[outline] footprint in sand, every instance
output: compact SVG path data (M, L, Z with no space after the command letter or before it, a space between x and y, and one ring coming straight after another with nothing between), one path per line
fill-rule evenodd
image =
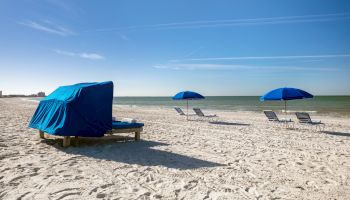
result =
M79 195L82 193L78 192L71 192L73 193L68 193L64 194L56 199L59 200L63 199L67 197L75 196L79 196L78 197L74 198L69 198L72 199L76 199L81 196Z
M150 175L147 175L146 182L148 182L146 183L151 182L155 180L153 175L152 174L148 174Z
M285 164L280 163L276 166L279 167L286 165Z
M89 193L90 196L92 193L98 192L97 191L99 187L96 187L92 189Z
M302 165L304 164L300 162L296 162L297 165Z
M23 194L16 198L16 200L20 200L25 199L25 197L29 194L31 193L29 192L27 192Z
M11 169L9 168L4 168L4 169L0 171L1 173L6 171Z
M223 192L224 191L226 193L230 193L235 192L233 189L229 188L224 188Z
M104 198L106 197L105 190L114 185L112 184L105 184L103 185L102 185L98 187L93 188L89 193L89 195L93 196L94 193L97 193L95 197L98 198Z
M72 199L76 199L80 197L81 193L81 192L77 190L80 188L65 188L67 189L63 189L52 193L50 193L50 197L54 198L55 199L60 200L66 198Z
M22 179L26 177L26 175L20 175L22 176L18 176L12 179L8 182L10 186L11 185L15 185L15 186L19 185L21 181L18 182L16 181Z
M96 195L96 198L104 198L106 195L107 194L101 193L100 193Z
M197 186L198 182L197 180L192 180L188 182L184 187L186 189L190 190Z

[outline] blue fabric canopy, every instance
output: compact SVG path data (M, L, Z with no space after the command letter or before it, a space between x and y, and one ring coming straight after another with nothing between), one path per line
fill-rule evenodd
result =
M67 86L60 87L45 98L41 100L30 122L29 127L37 129L53 135L68 136L102 137L107 131L112 129L112 112L113 90L113 82L109 81L110 82L92 83L83 83Z
M171 98L174 100L195 100L204 99L205 97L195 92L189 91L185 91L177 93L174 97Z
M309 98L313 98L313 95L305 91L295 88L288 88L284 87L286 88L279 88L271 91L260 97L261 102L262 101L269 100L289 100L300 99Z

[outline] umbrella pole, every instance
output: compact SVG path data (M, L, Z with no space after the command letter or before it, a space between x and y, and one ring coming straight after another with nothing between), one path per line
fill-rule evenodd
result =
M286 100L284 100L285 108L285 114L287 111L287 105Z
M187 116L186 114L187 118L187 122L188 120L188 99L187 102Z

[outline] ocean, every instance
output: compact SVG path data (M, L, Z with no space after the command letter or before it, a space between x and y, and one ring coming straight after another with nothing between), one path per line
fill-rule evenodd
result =
M284 101L268 101L262 102L259 100L259 96L210 96L203 100L195 100L189 101L189 107L199 107L203 109L214 110L241 111L253 111L260 112L263 110L273 110L281 113L284 109ZM343 115L350 116L350 96L316 96L312 99L293 100L287 102L287 112L303 111L320 114ZM113 103L117 105L140 106L169 107L178 106L184 108L186 107L186 101L175 101L170 98L172 97L114 97Z
M209 96L202 100L195 100L189 101L189 108L196 107L208 110L240 111L251 111L260 112L263 110L273 110L281 113L284 109L284 101L268 101L262 102L259 100L259 96ZM325 115L347 116L350 117L350 96L316 96L311 99L293 100L287 102L287 112L303 111ZM170 98L172 97L114 97L113 102L114 105L130 106L165 107L171 108L177 106L182 108L186 108L186 101L175 101ZM42 98L30 98L28 99L37 101Z

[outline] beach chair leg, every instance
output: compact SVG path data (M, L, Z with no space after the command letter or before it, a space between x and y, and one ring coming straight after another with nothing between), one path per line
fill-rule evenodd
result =
M136 142L138 140L140 140L140 136L141 132L140 131L136 131L135 134L135 138Z
M63 147L67 147L70 146L70 137L68 136L64 136L63 141Z
M286 123L286 128L289 129L291 128L291 124L287 122Z
M44 132L40 130L39 131L39 136L41 139L45 139L44 134Z
M316 130L317 132L321 131L321 126L320 125L316 125Z
M308 127L311 127L311 131L315 132L314 131L314 126L310 124L307 124Z
M320 132L324 131L325 127L325 125L323 124L322 124L318 125L318 127Z

